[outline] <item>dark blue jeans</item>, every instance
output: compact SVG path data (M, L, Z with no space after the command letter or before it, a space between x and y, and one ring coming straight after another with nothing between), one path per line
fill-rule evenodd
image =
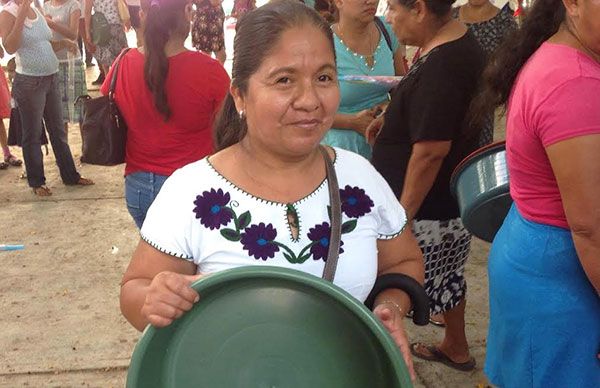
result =
M134 220L138 228L141 228L145 219L148 209L158 194L162 186L168 177L148 172L137 172L125 176L125 194L127 207L130 214Z
M41 148L42 128L42 119L44 120L55 157L60 173L63 182L68 185L76 184L79 180L80 176L76 169L67 140L67 135L64 129L61 98L58 83L58 73L48 76L27 76L16 73L13 83L12 94L19 109L22 128L22 146L29 187L39 187L45 185L46 181L44 173L43 156Z

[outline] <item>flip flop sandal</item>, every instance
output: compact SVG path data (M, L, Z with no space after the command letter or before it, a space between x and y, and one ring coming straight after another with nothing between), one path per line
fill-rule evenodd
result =
M9 166L9 164L5 162L0 162L0 170L3 170L8 168Z
M5 158L4 161L6 163L10 165L11 166L18 167L22 165L24 163L19 159L14 156L15 155L10 155L10 156Z
M432 325L443 328L447 327L446 326L445 322L436 320L431 318L430 317L429 321Z
M475 359L472 357L467 361L462 363L454 362L446 355L437 348L437 346L431 345L427 345L417 342L410 345L412 355L423 360L435 362L439 362L449 367L457 370L466 372L474 370L476 365ZM422 353L417 350L417 347L424 347L432 355L427 355Z
M47 186L43 185L44 186L34 187L32 188L34 195L35 195L39 197L47 197L52 195L52 193L51 191Z
M74 183L65 183L66 186L88 186L95 185L94 181L93 181L90 179L82 177L80 177L78 181Z

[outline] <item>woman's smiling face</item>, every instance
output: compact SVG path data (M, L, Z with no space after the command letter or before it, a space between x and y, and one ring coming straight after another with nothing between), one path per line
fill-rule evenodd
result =
M291 156L307 155L317 147L325 133L331 126L339 104L340 97L334 53L331 43L322 31L312 26L297 26L285 31L257 70L249 79L246 94L236 89L232 89L237 109L245 113L248 130L244 140L279 154Z

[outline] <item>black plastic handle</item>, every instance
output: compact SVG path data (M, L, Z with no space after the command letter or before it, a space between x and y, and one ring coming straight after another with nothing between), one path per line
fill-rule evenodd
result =
M417 325L424 326L429 323L430 312L429 299L423 287L416 280L409 276L402 274L385 274L378 277L371 292L364 303L372 311L376 296L386 289L399 289L407 293L411 300L413 308L413 322Z

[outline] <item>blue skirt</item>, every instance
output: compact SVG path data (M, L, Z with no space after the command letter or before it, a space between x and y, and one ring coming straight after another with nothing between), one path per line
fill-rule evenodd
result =
M576 253L570 231L556 227L534 223L524 219L514 204L493 242L489 260L490 319L485 370L490 382L499 387L513 388L530 387L558 387L600 388L600 360L596 357L600 350L600 298L584 273Z

